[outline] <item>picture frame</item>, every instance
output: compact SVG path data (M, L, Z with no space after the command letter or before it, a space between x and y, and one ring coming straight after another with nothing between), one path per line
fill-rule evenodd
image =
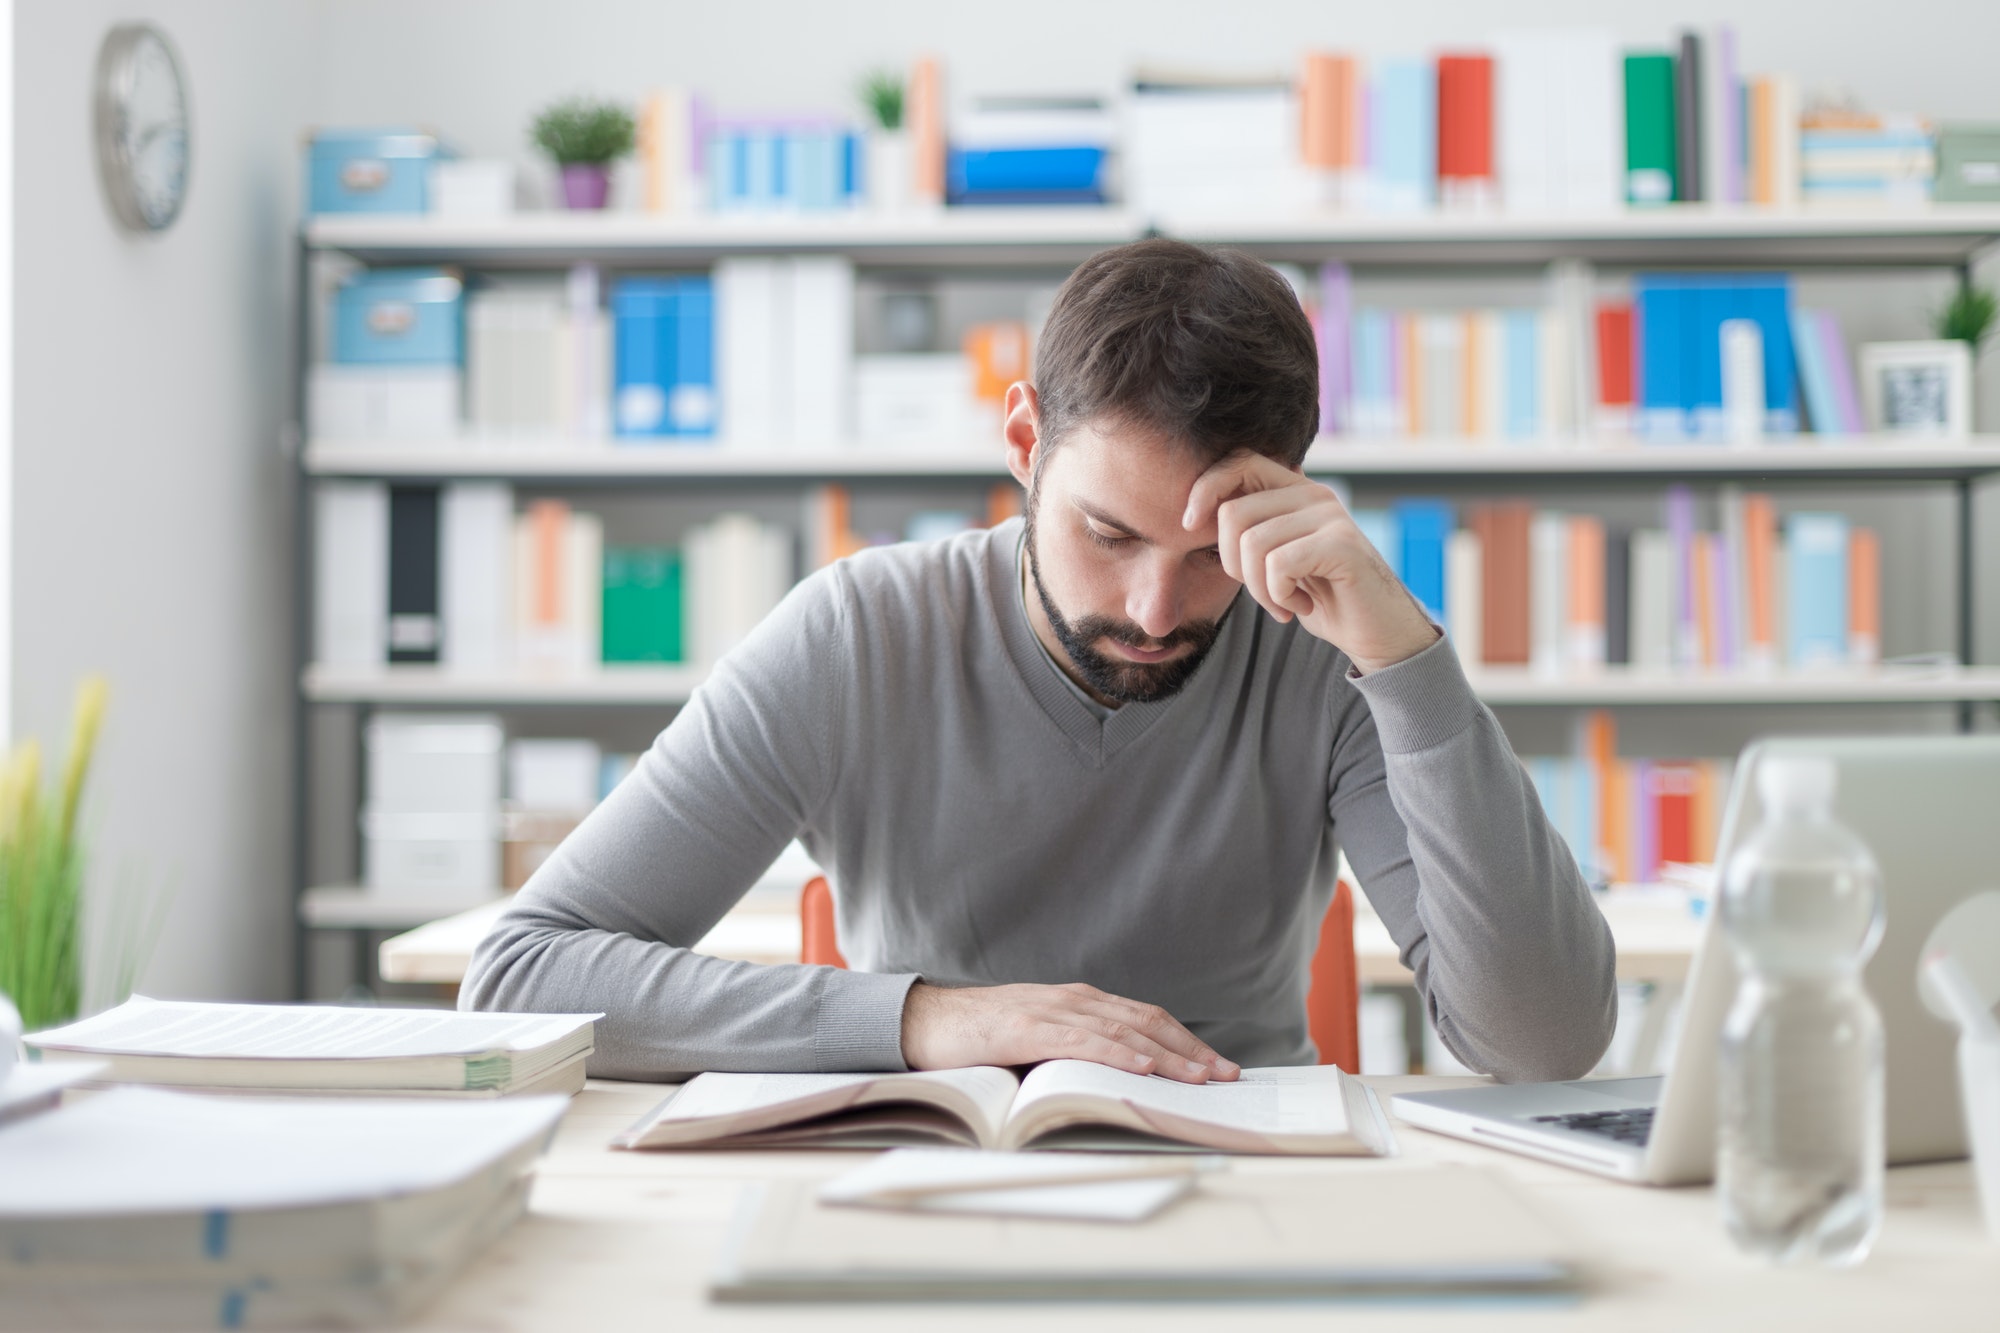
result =
M1882 434L1953 440L1968 439L1971 433L1972 359L1970 346L1958 339L1864 344L1858 351L1863 411L1868 430Z

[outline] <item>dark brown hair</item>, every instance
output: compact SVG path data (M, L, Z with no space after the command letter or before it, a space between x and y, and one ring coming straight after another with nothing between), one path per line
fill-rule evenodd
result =
M1041 437L1048 448L1080 424L1097 422L1158 432L1210 462L1243 448L1297 467L1319 428L1318 361L1314 332L1291 287L1272 267L1244 253L1165 239L1148 239L1099 252L1076 269L1060 288L1036 348L1034 373Z

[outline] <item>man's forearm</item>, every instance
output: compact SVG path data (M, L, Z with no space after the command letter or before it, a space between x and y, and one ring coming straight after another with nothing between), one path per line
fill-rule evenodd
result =
M1403 945L1442 1040L1467 1065L1509 1080L1570 1078L1588 1071L1607 1047L1615 1017L1615 958L1609 932L1567 847L1544 816L1538 797L1493 716L1471 696L1448 643L1440 642L1416 657L1357 682L1369 702L1381 747L1385 795L1401 825L1403 855L1384 843L1378 820L1360 817L1367 803L1356 794L1346 836L1335 823L1382 914Z

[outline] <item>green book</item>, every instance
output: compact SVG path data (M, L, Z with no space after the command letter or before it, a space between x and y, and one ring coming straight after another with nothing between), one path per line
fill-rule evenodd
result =
M1624 59L1626 143L1626 196L1629 203L1640 205L1668 204L1680 196L1676 178L1677 138L1676 134L1675 59L1671 54L1628 54Z
M666 547L606 547L604 558L602 617L602 660L607 663L677 662L683 661L682 630L683 575L680 551Z

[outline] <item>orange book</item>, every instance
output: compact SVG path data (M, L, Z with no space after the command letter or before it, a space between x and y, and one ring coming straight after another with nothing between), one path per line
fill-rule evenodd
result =
M1851 662L1858 665L1875 665L1880 661L1881 557L1879 538L1870 528L1853 528L1849 538L1849 654Z
M1021 488L1013 482L1002 482L992 486L987 492L986 525L992 527L1019 515L1023 512Z
M1332 170L1342 165L1341 86L1341 57L1331 53L1308 52L1305 57L1300 94L1300 143L1303 162L1310 167Z
M1480 419L1480 392L1482 379L1487 372L1485 359L1493 354L1493 350L1485 346L1481 334L1479 317L1469 312L1462 317L1464 354L1462 364L1460 403L1462 415L1458 431L1469 440L1482 435Z
M1776 203L1775 127L1772 84L1768 78L1759 76L1750 80L1749 99L1749 132L1747 138L1749 201L1758 204Z
M1425 433L1429 424L1422 413L1423 391L1422 373L1423 353L1420 336L1420 318L1414 315L1399 315L1404 379L1404 404L1408 435L1414 437Z
M1699 661L1704 668L1713 669L1718 663L1719 628L1714 590L1716 570L1720 558L1718 534L1696 532L1691 552L1694 613L1699 642Z
M1746 664L1753 669L1771 669L1778 661L1775 609L1774 563L1777 523L1771 497L1765 494L1751 493L1744 496L1743 506L1748 635Z
M1018 321L999 321L971 326L963 337L962 349L972 367L974 380L973 393L978 400L998 405L1003 403L1008 389L1013 383L1025 379L1028 373L1028 331L1025 323Z
M1598 791L1598 828L1595 833L1597 846L1593 851L1601 869L1611 848L1615 845L1614 826L1616 803L1611 797L1612 774L1616 766L1616 723L1609 709L1597 709L1587 713L1582 722L1579 749L1583 760L1593 770Z
M1578 515L1569 517L1569 581L1567 627L1568 660L1571 666L1586 669L1603 666L1607 660L1606 621L1605 529L1602 521L1592 516Z
M918 58L912 69L906 90L905 120L911 144L911 177L913 197L920 202L941 205L945 198L946 138L941 63L935 55Z
M1601 798L1606 832L1606 849L1611 863L1612 879L1619 883L1634 883L1638 880L1632 822L1632 793L1635 771L1631 761L1615 761L1607 771Z
M529 604L532 623L537 626L558 626L565 619L564 595L568 585L566 565L570 514L570 506L561 500L542 499L529 503L528 510L532 539L532 590Z
M1696 782L1691 809L1691 860L1713 863L1717 847L1719 831L1719 804L1723 789L1721 764L1711 759L1696 764Z

